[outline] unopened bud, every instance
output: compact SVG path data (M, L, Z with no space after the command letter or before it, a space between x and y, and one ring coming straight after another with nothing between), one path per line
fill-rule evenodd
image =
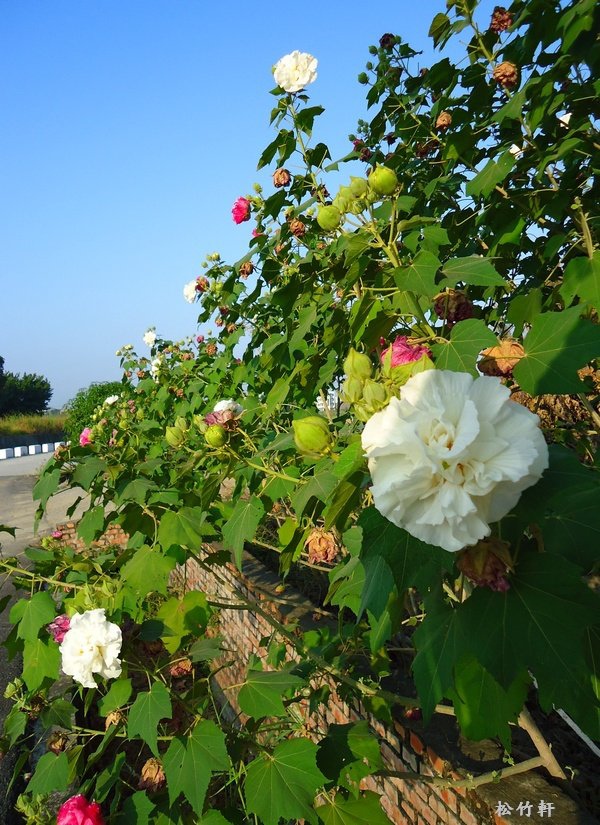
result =
M389 395L385 386L371 379L366 379L363 390L363 400L365 405L369 407L375 412L386 406L389 401Z
M354 404L362 399L363 391L363 380L355 376L351 376L342 384L342 397L347 403Z
M208 427L204 433L205 441L210 447L217 448L223 447L227 442L228 438L226 429L221 424L213 424Z
M372 366L370 358L365 354L357 352L354 348L350 348L348 355L345 360L343 365L345 373L350 377L354 377L362 379L370 378L372 373Z
M350 187L351 192L354 197L359 198L364 196L368 190L368 181L364 178L355 177L351 177L350 182Z
M296 446L301 453L314 456L323 455L331 445L331 436L328 425L324 418L317 416L310 416L293 421L294 438Z
M185 441L185 435L184 431L177 426L167 426L165 434L165 438L170 447L177 448L182 446Z

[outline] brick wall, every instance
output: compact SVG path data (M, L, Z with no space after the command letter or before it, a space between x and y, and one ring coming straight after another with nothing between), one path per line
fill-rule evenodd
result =
M528 772L471 790L460 788L443 788L419 781L405 782L395 778L367 777L361 787L372 790L381 795L384 809L394 825L513 825L517 822L553 822L557 825L591 825L598 822L538 773ZM366 719L379 738L384 762L391 771L416 772L425 777L443 777L459 780L468 776L449 762L447 744L455 729L453 719L436 716L427 729L417 720L394 721L391 727L383 724L358 704L351 707L338 696L333 682L329 682L331 694L327 705L310 715L307 702L295 704L301 713L306 733L320 739L331 724L341 724ZM283 625L298 624L303 630L315 625L315 608L297 593L278 594L279 579L249 554L244 554L242 574L232 565L214 567L215 573L191 560L174 571L171 584L180 591L199 589L213 601L229 604L239 604L242 599L258 602L262 609ZM260 641L272 637L273 626L263 615L244 609L220 609L219 624L213 631L222 636L226 653L214 664L223 666L215 675L215 689L230 717L244 718L236 701L237 690L233 687L244 681L250 654L263 656L267 653ZM118 526L114 526L94 545L126 544L128 538ZM63 533L63 540L82 549L84 543L76 536L76 524L70 522L58 527ZM469 765L469 770L476 775L489 769L484 761L478 766ZM511 807L511 814L497 814L499 801ZM538 808L541 801L554 806L540 815ZM525 808L519 813L519 803L532 803L530 816ZM286 644L289 659L297 658L293 648ZM207 548L205 558L210 560L211 548Z

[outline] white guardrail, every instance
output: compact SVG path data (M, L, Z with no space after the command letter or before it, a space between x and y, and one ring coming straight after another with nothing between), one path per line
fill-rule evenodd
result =
M37 444L26 446L17 446L13 448L4 448L0 449L0 460L5 460L43 453L53 453L55 449L64 444L64 442L51 442L49 443Z

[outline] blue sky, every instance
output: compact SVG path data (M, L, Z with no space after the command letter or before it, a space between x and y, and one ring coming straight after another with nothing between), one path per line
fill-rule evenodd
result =
M0 160L0 352L9 371L45 374L55 391L50 405L60 406L90 382L120 378L116 349L129 342L143 353L142 333L151 325L163 336L177 339L196 332L197 309L183 301L182 286L200 273L205 254L216 251L232 262L245 252L252 225L234 226L230 212L234 199L250 191L255 180L269 186L270 170L256 171L256 160L273 135L267 123L273 102L271 66L283 55L297 48L319 58L318 80L309 89L312 103L323 105L327 113L316 122L315 137L329 144L333 158L349 151L348 135L365 112L364 89L355 79L369 58L368 47L385 32L399 33L415 48L427 50L422 65L432 58L426 32L435 13L444 10L444 0L368 4L364 2L242 3L210 3L199 0L0 0ZM494 3L484 0L479 14L485 28Z

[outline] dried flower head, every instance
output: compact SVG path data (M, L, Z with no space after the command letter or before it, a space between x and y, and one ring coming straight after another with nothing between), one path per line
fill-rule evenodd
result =
M291 181L291 174L287 169L283 168L277 168L273 174L273 183L276 188L286 187Z
M465 293L458 290L451 289L447 289L434 297L434 309L439 318L445 320L448 328L451 328L455 323L472 317L474 309L472 304Z
M497 538L491 537L461 551L457 558L457 567L473 582L479 586L485 586L497 592L506 592L511 586L506 577L510 570L512 565L508 544Z
M502 377L512 374L515 365L526 355L523 347L520 343L510 339L504 339L498 345L486 349L482 351L482 357L478 364L479 371L486 375Z
M496 6L493 11L490 24L490 30L496 33L500 33L507 30L512 25L513 21L512 16L505 7L500 6Z
M247 279L254 270L254 266L252 262L247 261L240 265L239 272L241 279Z
M452 123L452 117L450 113L446 111L442 111L438 116L436 120L435 127L440 131L444 131L449 128Z
M289 221L289 229L292 234L297 238L301 238L305 235L307 231L307 227L300 219L295 218Z
M157 758L151 757L143 765L138 786L139 790L147 790L155 792L160 790L166 785L166 777L162 765Z
M308 559L309 563L314 564L325 562L331 563L335 560L339 553L339 543L336 537L332 532L319 528L315 528L310 533L304 545L308 551Z
M495 68L493 72L493 78L499 85L506 89L511 89L515 88L518 82L518 70L515 64L508 61L504 61Z
M169 667L169 673L174 678L182 678L191 675L193 671L193 662L188 658L183 658L172 663Z

